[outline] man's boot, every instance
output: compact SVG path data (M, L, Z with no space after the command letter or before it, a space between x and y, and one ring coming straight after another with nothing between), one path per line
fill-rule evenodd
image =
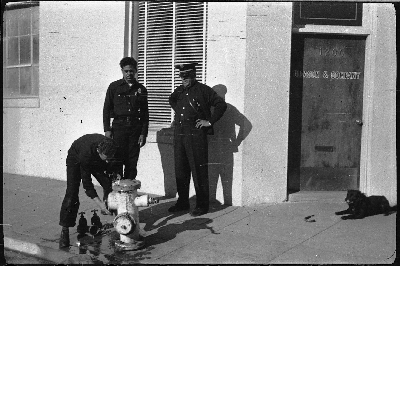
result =
M67 227L63 227L61 233L59 241L59 248L62 248L69 247L70 243L69 234L69 228Z

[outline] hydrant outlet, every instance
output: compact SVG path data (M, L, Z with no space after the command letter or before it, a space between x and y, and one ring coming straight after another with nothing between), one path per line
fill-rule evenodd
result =
M113 223L115 228L118 233L123 235L127 235L131 233L135 230L136 226L136 223L132 215L128 213L123 213L119 215L114 219Z
M146 207L150 205L151 204L158 204L159 202L160 201L156 198L151 197L147 194L140 196L135 198L134 203L137 207Z
M138 207L147 207L149 204L149 196L146 194L135 198L134 201L134 205Z

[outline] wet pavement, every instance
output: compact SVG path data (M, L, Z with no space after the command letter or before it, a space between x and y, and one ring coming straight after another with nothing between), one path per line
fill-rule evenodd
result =
M302 198L289 202L248 207L224 206L218 203L212 204L209 213L196 218L187 213L170 214L167 209L176 201L151 194L160 199L160 203L139 209L141 233L145 238L146 247L136 251L123 251L115 247L115 241L119 239L119 234L112 228L105 231L103 235L79 237L75 227L70 229L70 247L59 251L58 244L60 229L58 222L59 210L65 191L65 181L11 174L3 174L3 222L5 263L10 265L25 264L37 264L38 259L56 265L137 265L150 264L157 265L204 264L209 265L238 264L243 265L308 264L364 264L368 265L393 264L396 259L396 212L388 216L378 215L358 220L343 220L334 213L347 208L344 202L345 192L333 195L317 194L309 202ZM84 211L89 224L94 206L81 189L80 198L80 211ZM101 223L111 225L114 217L101 215ZM146 193L144 181L140 193ZM195 201L191 199L192 208Z
M4 252L5 254L5 259L8 265L51 265L54 264L50 261L36 257L36 256L15 251L7 249L6 248Z

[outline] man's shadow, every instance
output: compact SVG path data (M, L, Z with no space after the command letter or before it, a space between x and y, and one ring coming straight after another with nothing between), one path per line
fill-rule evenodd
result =
M237 153L240 145L250 132L252 128L251 122L235 107L231 104L227 103L227 108L225 112L218 122L214 125L214 135L209 136L209 177L210 201L217 202L216 196L219 178L221 181L224 205L232 205L232 191L234 163L234 153ZM225 100L227 89L225 85L219 84L213 87L214 91ZM237 135L236 133L236 126L240 127Z

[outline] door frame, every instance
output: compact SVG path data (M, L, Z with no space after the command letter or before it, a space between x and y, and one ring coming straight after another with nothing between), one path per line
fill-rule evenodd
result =
M304 152L309 153L314 151L314 142L311 149L303 145L314 138L314 134L307 127L306 119L315 114L309 114L307 105L309 101L313 103L313 98L317 93L323 96L326 90L322 89L327 80L322 78L322 73L316 78L321 78L321 87L314 89L318 92L310 93L310 85L316 84L319 79L306 83L305 80L297 79L293 69L329 69L328 65L310 66L301 65L300 60L306 60L306 39L312 40L349 40L356 39L356 43L352 43L358 48L358 61L350 61L351 57L344 62L361 63L357 70L361 72L361 82L357 84L357 94L346 92L347 97L352 96L351 105L357 97L359 103L354 108L352 112L356 112L353 119L360 118L364 120L363 113L365 66L366 35L349 35L326 33L304 33L300 34L293 34L292 41L291 78L290 87L289 110L291 114L289 118L289 131L288 154L291 158L288 162L288 191L290 195L300 192L332 192L345 191L349 189L359 189L360 183L361 147L362 126L351 127L346 125L346 137L341 138L345 141L347 136L351 135L356 142L352 148L353 155L351 161L353 165L348 166L343 158L347 158L345 152L348 147L342 142L336 142L345 133L338 128L337 132L333 130L331 136L341 150L337 150L336 163L345 162L345 165L335 165L335 168L325 168L319 164L313 166L304 164ZM305 180L310 181L311 177L315 178L313 184L305 186ZM315 154L315 159L320 160L325 157ZM326 102L330 101L331 95L327 95ZM326 136L326 127L322 137ZM335 123L333 116L331 122ZM329 157L324 161L329 162ZM351 71L355 69L344 69ZM298 111L300 107L303 111Z
M365 53L364 72L363 95L363 103L362 112L363 124L361 132L361 141L359 190L368 194L370 187L371 163L371 155L372 121L374 101L373 97L374 87L374 79L376 71L376 67L375 62L377 50L376 38L377 32L377 4L363 3L363 21L361 27L341 26L307 25L303 27L293 27L292 34L300 35L303 34L322 34L337 35L360 36L365 37ZM287 187L287 201L289 198L288 185Z

